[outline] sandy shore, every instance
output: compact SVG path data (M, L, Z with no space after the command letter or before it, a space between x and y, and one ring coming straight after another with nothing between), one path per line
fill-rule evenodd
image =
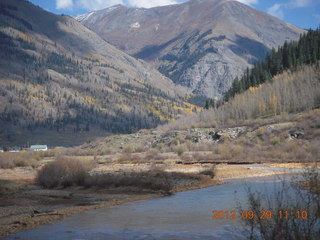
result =
M121 204L125 202L154 198L164 196L159 193L127 191L128 189L113 189L106 190L73 188L53 190L47 190L41 189L33 185L27 185L24 189L15 194L4 197L0 197L0 238L10 234L34 228L41 224L45 224L59 220L64 217L77 213L88 210L111 206ZM237 165L220 164L216 166L216 175L214 179L208 179L196 185L177 188L174 192L184 191L222 184L229 179L255 177L262 177L282 173L269 170L254 169ZM0 179L15 180L30 184L35 176L35 172L30 169L23 169L19 168L14 170L0 170ZM203 166L199 164L191 165L169 166L173 169L180 169L181 172L196 172L210 165Z

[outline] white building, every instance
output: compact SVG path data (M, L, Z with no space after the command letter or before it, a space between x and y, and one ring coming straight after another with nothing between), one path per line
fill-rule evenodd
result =
M31 150L36 151L47 151L48 149L47 145L31 145L30 148Z

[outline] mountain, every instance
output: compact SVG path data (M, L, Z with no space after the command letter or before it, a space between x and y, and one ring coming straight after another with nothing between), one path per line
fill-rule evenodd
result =
M72 145L82 143L87 140L110 133L127 133L143 128L150 128L168 120L176 118L181 112L193 110L193 106L183 101L187 91L181 87L176 87L174 83L144 62L136 59L124 53L107 43L96 34L69 16L59 16L48 12L24 0L0 0L0 127L0 144L10 145L27 143L34 144L39 143L51 145Z
M147 9L143 8L128 8L120 5L74 17L107 41L131 55L149 62L176 83L187 87L195 93L213 98L220 98L230 87L236 76L240 77L245 69L252 66L254 62L263 58L272 48L276 48L286 41L297 40L304 31L267 14L252 8L237 1L225 0L191 0L185 3Z

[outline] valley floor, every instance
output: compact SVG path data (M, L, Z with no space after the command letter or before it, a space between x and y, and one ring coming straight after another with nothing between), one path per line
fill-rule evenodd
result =
M39 225L58 220L66 216L87 210L115 205L130 201L159 197L176 192L211 186L225 183L229 179L271 176L277 174L296 172L307 167L314 167L319 158L320 132L320 108L297 114L286 114L271 118L251 120L240 125L232 125L216 127L204 127L180 129L170 129L142 130L133 134L115 135L101 138L74 148L65 149L57 148L50 151L41 153L37 152L0 153L0 237L13 233L33 228ZM85 175L81 176L82 184L77 180L69 182L72 187L65 187L61 182L55 185L45 185L51 181L50 166L57 173L66 166L70 163L69 172L65 173L67 177L82 166L90 165L90 169ZM43 173L44 181L43 186L53 189L44 189L34 183L38 172Z

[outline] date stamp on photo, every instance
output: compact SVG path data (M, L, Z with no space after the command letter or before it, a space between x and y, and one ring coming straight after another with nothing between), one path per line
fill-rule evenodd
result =
M278 210L280 211L262 210L259 211L247 210L238 211L234 210L229 210L223 211L215 210L213 211L212 212L212 219L253 219L270 220L274 218L283 219L300 219L307 220L308 218L308 211L304 210Z

